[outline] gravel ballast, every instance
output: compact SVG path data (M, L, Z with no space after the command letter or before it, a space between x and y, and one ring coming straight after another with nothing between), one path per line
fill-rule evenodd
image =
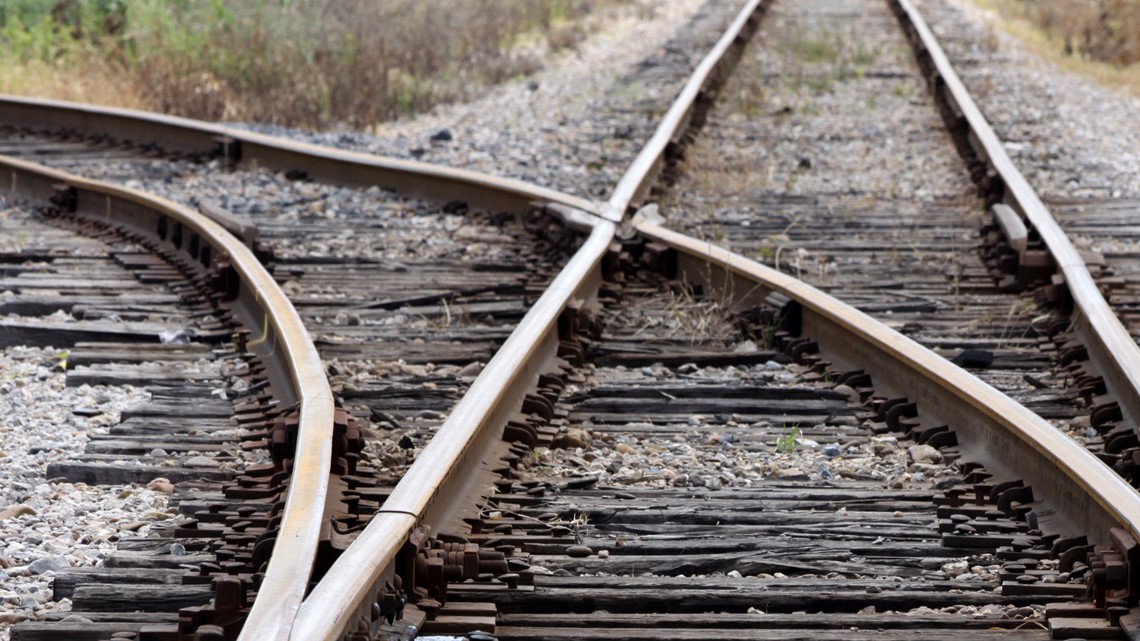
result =
M318 134L258 125L246 125L263 132L341 148L456 167L520 179L589 198L606 198L691 73L744 4L729 0L683 1L649 5L638 3L631 12L583 42L575 52L553 57L538 74L491 89L485 97L466 104L445 106L411 120L382 124L374 135L357 132Z
M119 537L146 536L152 526L175 517L168 505L169 495L160 484L152 484L153 490L139 485L101 486L62 482L46 478L45 472L49 463L65 461L83 451L89 434L106 434L109 427L117 423L120 410L149 400L146 391L130 387L67 387L61 352L53 349L11 348L0 351L0 465L0 569L5 575L0 592L0 639L8 640L8 624L42 617L46 612L70 610L69 600L51 601L51 582L56 572L67 568L99 565L112 551Z
M1140 198L1140 98L1075 74L1035 55L1026 45L1002 29L998 17L965 0L920 0L916 3L991 125L1005 144L1008 154L1044 198Z

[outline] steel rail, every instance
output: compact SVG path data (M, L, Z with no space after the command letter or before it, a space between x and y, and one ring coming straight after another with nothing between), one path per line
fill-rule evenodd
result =
M1140 430L1140 348L1104 298L1081 256L1052 214L1010 158L1000 140L960 79L927 23L910 0L892 0L898 9L904 14L931 60L941 85L936 85L936 95L948 101L950 108L967 120L970 130L970 142L976 153L1002 179L1004 201L1024 217L1043 240L1064 280L1075 306L1074 329L1088 350L1091 362L1103 378L1109 392L1134 430Z
M638 233L677 252L679 277L701 282L727 294L736 306L759 305L770 292L777 292L802 305L802 334L817 342L826 358L841 369L861 369L872 375L877 395L908 399L916 403L925 421L948 425L960 435L958 442L965 459L984 463L989 471L1010 479L1022 479L1033 488L1034 497L1056 509L1062 531L1072 535L1088 533L1090 540L1107 541L1110 528L1122 527L1140 541L1140 494L1094 455L1040 417L976 377L868 315L795 278L717 246L662 227L656 222L640 216L633 224Z
M592 228L587 239L499 349L392 492L368 526L331 567L300 608L291 638L312 641L339 639L357 620L372 621L371 608L385 582L391 579L396 554L417 526L439 527L469 499L471 475L483 465L496 442L501 441L503 425L521 405L524 395L557 357L559 317L572 301L591 301L601 280L601 262L615 235L614 224L591 217Z
M590 232L587 240L531 309L469 389L368 526L332 566L300 608L291 638L315 641L341 639L352 626L373 621L372 608L383 585L393 577L395 557L417 526L435 526L459 509L471 492L465 487L493 441L501 438L503 425L544 367L557 355L557 319L572 301L591 300L601 280L601 261L615 239L615 223L622 221L630 204L645 193L660 169L669 143L684 132L691 121L697 100L720 85L732 53L739 53L756 23L763 0L749 0L712 50L703 59L668 112L663 123L620 180L607 204L582 207L554 196L547 199L570 208L555 208L568 224Z
M589 300L600 276L602 258L614 239L614 227L647 192L666 162L671 145L681 142L702 99L708 100L724 69L722 60L743 47L745 30L753 27L763 0L751 0L698 68L648 144L622 178L608 202L601 205L523 183L485 177L473 173L322 148L187 120L132 112L0 97L0 121L58 130L58 120L28 112L41 110L71 113L77 131L163 145L191 152L212 153L222 144L222 157L279 169L302 169L314 178L342 184L387 186L433 199L466 198L476 206L509 210L529 208L536 201L564 205L569 218L591 235L484 370L406 476L354 544L346 550L297 611L295 619L285 610L280 618L248 621L242 638L340 639L354 626L370 624L378 592L394 574L393 560L415 531L441 524L457 511L469 491L456 492L481 465L501 434L501 428L557 348L557 318L573 300ZM999 473L1024 480L1057 509L1061 528L1106 540L1109 528L1121 527L1140 540L1140 512L1135 491L1103 464L1032 413L970 375L863 314L795 280L735 254L664 229L646 218L632 223L638 234L676 250L683 275L729 291L739 303L754 302L765 292L779 291L804 307L803 332L819 342L834 363L861 367L874 375L878 391L906 397L922 406L923 414L952 425L963 435L961 448ZM1000 160L1000 172L1017 207L1042 234L1065 236L1053 222L1055 232L1033 218L1045 209L1009 160L990 129L995 151L983 157ZM1057 261L1070 285L1089 286L1091 279L1070 243ZM1091 326L1117 323L1105 304L1102 309L1082 309ZM1106 344L1104 350L1136 348L1129 338L1128 345ZM967 95L957 102L966 113L973 104ZM908 0L895 0L911 11ZM985 129L974 136L985 142Z
M307 582L296 579L310 575L321 534L333 450L334 402L320 357L294 307L248 246L204 215L173 202L137 190L87 179L18 159L0 156L0 189L20 198L46 203L60 193L60 185L74 191L74 202L67 207L87 219L103 222L146 238L156 246L180 252L204 269L225 261L236 271L238 290L230 306L238 320L253 332L248 348L263 361L275 393L287 404L299 404L298 446L285 506L273 553L246 624L263 631L290 622L304 595ZM159 230L181 224L181 233L176 236Z
M462 199L479 208L519 212L544 204L569 226L590 232L590 241L539 301L516 333L519 337L507 342L473 386L467 402L458 404L447 424L428 446L426 456L445 451L463 456L463 441L472 439L486 445L500 439L506 419L505 407L520 405L524 389L534 382L536 363L552 361L557 351L556 323L552 322L572 300L591 299L600 279L600 260L614 234L613 225L598 218L599 204L526 183L461 170L344 151L280 139L192 120L134 111L0 95L0 123L41 131L65 130L184 153L216 154L224 161L287 170L303 170L312 179L354 186L379 186L437 201ZM368 565L381 575L373 586L391 575L391 561L416 528L432 522L431 515L449 513L453 492L421 493L427 483L450 489L465 478L458 473L447 476L450 467L422 464L409 470L409 481L398 486L361 538L368 542ZM283 571L266 577L239 639L289 639L299 600L308 583L318 540L287 536L283 529L275 544L269 569ZM319 528L323 520L329 456L325 456L326 483L310 489L311 527ZM360 578L362 565L346 552L346 561L331 570ZM540 334L543 358L524 358L518 347L531 342ZM289 594L265 589L289 585ZM290 566L280 559L309 560ZM322 435L321 448L328 448L331 441ZM473 399L498 399L498 405ZM515 384L491 389L505 380ZM468 439L457 430L469 428ZM365 599L361 603L368 608L373 601ZM426 515L418 510L431 507Z
M598 213L596 204L592 201L521 181L466 170L349 151L299 142L202 121L133 110L0 94L0 124L40 132L68 132L146 147L153 146L168 152L217 156L223 163L249 167L256 166L282 171L303 171L310 178L331 184L362 187L376 186L436 201L463 200L473 206L500 211L522 212L531 208L533 203L553 202L594 214Z
M699 103L711 104L717 91L758 23L767 0L749 0L722 36L693 72L650 139L622 176L601 213L610 220L621 221L629 213L628 209L646 195L665 165L670 145L678 144L692 123Z
M1110 527L1123 526L1134 537L1140 534L1140 495L1107 466L1031 412L954 365L900 335L888 341L893 332L862 313L828 297L798 281L721 248L664 229L643 217L635 221L637 231L676 250L688 267L687 277L740 296L748 292L781 291L804 306L831 312L812 315L803 332L828 345L828 355L853 367L881 371L875 387L899 392L922 407L924 415L941 417L971 441L964 449L1011 478L1023 478L1056 506L1066 528L1072 532L1086 532L1107 542ZM978 153L995 165L1013 197L1011 205L1024 212L1052 249L1056 245L1056 258L1075 299L1081 295L1083 315L1075 325L1088 327L1090 353L1102 352L1106 358L1106 380L1116 376L1128 385L1108 383L1122 404L1140 404L1140 351L1105 302L1078 253L1006 153L909 0L894 0L910 15L959 106L965 112L982 148ZM692 119L703 86L713 77L709 59L700 66L701 80L689 83L618 186L606 207L609 212L627 212L646 193L668 159L669 144L681 142L695 124ZM833 341L813 336L812 329L844 338ZM743 12L733 24L738 33L747 24ZM1028 459L1018 454L1029 444L1036 454ZM731 41L725 36L716 48L727 53ZM745 10L760 11L762 4L751 1ZM861 323L876 328L871 334L860 331ZM1119 362L1111 357L1116 349L1124 356ZM1073 493L1073 487L1084 489L1084 494ZM959 383L966 392L953 392ZM848 318L841 323L840 308ZM1058 465L1064 474L1053 474Z
M461 199L473 206L499 211L522 212L544 204L570 226L593 230L601 207L595 202L523 182L469 171L340 150L283 139L194 120L144 112L56 101L0 95L0 124L47 132L65 131L181 153L216 155L224 163L304 172L311 178L334 184L366 187L377 186L435 201ZM323 482L292 484L283 525L274 547L267 573L239 639L288 639L298 604L308 583L319 540L311 535L323 526L331 455L323 454ZM404 531L404 536L393 539L393 556L419 521L382 510L372 523L389 525L388 532ZM328 433L300 433L298 451L331 451L331 417ZM289 516L307 520L303 536L294 535ZM378 547L372 553L384 559ZM395 499L411 493L405 489ZM328 416L332 415L330 394ZM570 299L561 300L563 309ZM600 282L600 274L590 282Z

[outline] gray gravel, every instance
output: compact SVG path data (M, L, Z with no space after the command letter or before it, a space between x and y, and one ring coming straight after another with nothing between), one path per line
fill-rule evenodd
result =
M700 2L689 0L631 13L581 45L577 54L556 58L537 77L510 84L474 104L450 106L416 120L389 125L376 137L354 132L314 135L263 127L257 129L351 149L378 152L525 178L577 191L604 195L640 146L632 131L647 137L664 107L737 9L736 2L712 2L699 23L703 39L689 49L659 50L677 28L690 19ZM160 161L135 161L94 164L51 158L55 166L148 191L191 206L208 199L233 212L253 218L268 237L278 228L305 223L310 230L303 241L275 240L278 256L355 256L399 265L399 260L505 260L503 231L485 220L461 213L443 214L379 189L358 190L287 180L283 175L265 171L216 172L216 166ZM335 376L337 388L350 387L385 376L464 375L456 368L395 364L331 363L347 374ZM402 435L415 439L420 431L415 427L381 444L370 442L367 454L383 468L400 469L416 452L397 445ZM637 74L639 61L655 54L680 65L651 65L646 73L657 78L614 90L620 79ZM297 300L335 293L286 279L284 290ZM427 324L427 319L401 318L398 314L382 320L386 323ZM446 127L451 140L429 140ZM314 319L313 323L341 324L341 319ZM625 156L610 153L620 147ZM536 141L534 131L544 132Z
M153 525L175 517L161 485L98 486L52 481L44 474L49 463L62 462L84 450L88 434L105 434L118 420L119 410L149 400L146 391L130 387L67 387L58 349L11 348L0 351L0 557L0 569L4 579L0 591L0 640L8 640L8 625L27 618L38 618L48 612L70 610L70 600L51 601L51 582L55 573L65 568L98 565L112 552L119 537L145 536ZM91 418L72 413L77 408L89 408L101 412Z
M1140 98L1076 75L1036 56L1025 45L998 26L998 18L964 0L917 0L917 5L953 61L958 61L957 70L1016 163L1036 189L1045 197L1083 198L1087 197L1140 198Z
M801 195L851 199L968 200L975 191L916 70L913 56L894 18L875 0L851 3L852 17L835 18L813 6L782 2L771 7L758 35L721 93L721 100L687 154L675 190L677 201L665 214L674 222L712 220L726 224L764 215L761 197L790 198Z
M567 473L582 472L598 476L600 485L643 487L702 487L715 490L730 487L750 487L769 479L801 479L818 483L842 476L868 477L881 480L885 487L899 489L916 487L927 488L954 473L950 467L939 465L943 457L930 447L913 452L894 435L874 436L865 443L846 445L824 437L831 427L819 424L810 430L810 435L768 423L740 424L735 416L723 423L714 416L694 415L689 418L690 429L670 440L632 436L607 436L585 423L571 427L589 434L588 447L537 449L536 462ZM591 368L587 385L568 385L565 394L574 395L605 385L648 387L682 379L689 384L713 383L792 388L803 386L798 377L806 371L800 365L772 363L747 367L701 367L696 364L684 365L675 370L657 365L640 368ZM761 451L736 447L734 434L743 429L773 434L769 447ZM790 438L794 445L778 447L779 438Z
M638 2L630 6L630 12L581 44L576 52L554 58L537 75L498 87L483 98L467 104L446 106L415 119L381 125L374 135L356 132L317 134L257 125L251 127L261 131L337 147L423 161L516 178L587 197L600 198L608 194L694 68L743 4L734 0L681 0L667 3Z
M387 124L371 134L356 132L317 134L256 127L308 141L512 176L592 197L605 196L680 83L620 85L620 79L637 74L637 62L660 51L673 32L693 17L700 0L649 5L645 2L539 72L469 104L446 106L417 119ZM32 512L0 518L0 564L8 578L0 589L0 618L12 613L35 616L70 604L46 602L52 567L93 565L106 556L127 523L168 519L167 494L139 487L95 487L44 482L45 464L81 452L85 434L114 424L119 409L146 399L139 389L65 388L63 373L54 369L55 351L14 349L0 352L0 485L5 491L0 507ZM949 49L970 51L981 63L963 72L1017 163L1047 196L1140 196L1140 133L1135 124L1138 100L1060 71L1026 53L1015 41L989 26L991 19L961 0L918 0L939 35L965 34L943 43ZM395 229L381 242L365 246L344 232L317 238L306 247L281 246L283 253L358 254L394 260L409 256L454 256L453 252L493 250L497 243L479 244L479 238L496 230L457 217L426 217L387 194L287 181L266 171L205 176L208 168L180 167L189 179L183 187L171 185L160 169L149 177L134 166L107 167L104 175L193 204L198 197L208 196L243 214L264 206L285 220L326 220L374 214L393 221ZM946 473L931 463L922 463L888 436L850 451L833 451L839 445L801 437L795 452L744 456L694 424L693 433L670 442L644 442L632 437L597 441L587 466L611 485L664 486L701 478L704 486L740 487L774 476L844 472L872 475L891 487L928 486ZM888 166L898 159L894 149L860 147L866 127L883 127L914 137L937 127L920 85L900 79L901 90L881 93L874 100L894 114L888 124L855 123L832 139L814 141L819 152L808 160L817 164L853 151L864 159L834 183L813 185L817 173L802 171L794 144L802 136L795 119L825 117L841 106L870 99L845 82L834 92L817 97L808 83L786 87L771 99L793 110L758 160L757 188L873 192L891 183L897 191L922 198L952 197L968 189L955 156L917 154L921 163L901 177ZM776 385L794 384L795 368L703 368L692 374L711 377L749 377ZM577 469L586 449L541 450L536 459L546 465ZM632 383L650 383L662 373L617 369L607 375ZM887 45L877 55L887 73L909 53ZM393 449L371 453L394 468L404 463L407 452ZM782 70L786 61L760 51L757 63L771 71ZM995 566L965 566L942 572L986 576ZM72 408L93 404L104 412L93 419L71 415ZM0 236L0 248L11 251L21 240ZM957 614L980 616L993 613L964 607ZM425 232L439 233L440 241L419 242ZM716 3L722 21L730 3ZM7 640L7 623L0 623L0 640ZM705 51L688 52L692 63Z
M69 611L70 600L51 601L51 583L55 574L68 568L99 566L112 553L119 538L148 537L155 528L183 519L169 502L175 486L161 478L144 485L91 486L47 478L48 466L83 454L90 435L106 435L119 422L121 410L150 402L149 391L131 386L67 386L68 358L67 349L14 347L0 350L0 571L5 579L0 586L0 641L8 640L8 626L21 620L42 618L51 611ZM70 256L108 257L106 245L44 224L26 209L0 200L0 252L59 253L66 248ZM218 396L246 382L224 373L222 362L204 359L163 366L149 363L89 366L95 369L111 366L121 373L129 369L143 373L153 369L169 375L172 368L215 386ZM262 462L264 451L246 453L246 459L220 462L192 451L173 456L156 449L145 457L127 457L109 464L120 466L179 466L224 467L240 470L247 461ZM147 321L169 326L170 335L185 329L188 319L173 305L167 310L150 314ZM71 314L60 311L50 317L54 323L78 322ZM64 277L83 278L76 271L59 266ZM110 313L100 318L105 323L125 322ZM243 432L235 424L231 434L236 442ZM37 287L37 294L51 296L54 291ZM15 295L10 291L0 291L0 300ZM8 315L11 320L41 320Z

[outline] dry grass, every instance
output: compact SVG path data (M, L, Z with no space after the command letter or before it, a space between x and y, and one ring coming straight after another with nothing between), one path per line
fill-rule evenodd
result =
M1125 66L1140 62L1140 4L1133 0L1018 0L1019 11L1054 37L1063 41L1063 51L1067 54L1105 62L1118 66Z
M741 339L738 317L733 311L732 292L719 292L698 297L688 285L674 284L661 294L656 293L630 299L624 314L625 321L628 325L637 329L637 333L662 338L680 339L691 345L728 345Z
M537 70L542 53L573 47L604 19L598 10L627 0L264 0L4 0L0 2L0 91L151 109L199 118L250 120L314 128L345 125L359 128L424 110L438 103L468 98L486 86Z
M35 96L132 108L145 109L149 106L142 97L137 80L110 68L98 58L85 65L84 73L71 73L68 65L59 65L33 60L18 65L0 64L0 93Z
M758 65L755 57L747 57L724 91L722 105L727 112L743 114L750 117L758 115L771 103L798 104L797 109L810 110L810 105L799 104L803 88L809 95L829 92L839 83L857 77L861 77L882 53L878 48L868 48L859 43L849 32L824 29L808 24L793 23L790 28L780 30L768 37L768 45L772 50L781 52L783 59L781 73L776 77L765 78L766 65Z
M1026 43L1036 54L1078 74L1083 75L1107 86L1122 88L1140 96L1140 4L1134 0L971 0L975 4L998 14L1004 19L1000 24L1002 29Z
M696 139L687 149L681 173L687 184L691 183L704 194L726 194L725 200L714 202L715 205L732 204L739 194L756 193L772 187L772 168L767 158L756 156L741 157L726 145L721 145L709 135Z
M710 342L727 343L738 337L739 333L730 309L726 302L707 298L696 298L686 287L675 290L669 290L669 313L667 317L673 334L685 337L690 345L704 344Z

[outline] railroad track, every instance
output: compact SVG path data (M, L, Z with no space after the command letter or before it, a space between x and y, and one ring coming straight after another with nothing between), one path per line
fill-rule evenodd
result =
M234 410L250 430L274 431L276 421L297 420L297 438L312 439L312 446L292 462L298 467L327 465L333 451L334 421L333 400L308 336L291 305L259 263L252 250L214 221L177 205L132 190L94 182L9 158L3 163L11 198L41 203L46 213L108 241L130 244L114 253L115 261L134 270L141 284L165 284L197 320L175 333L223 339L240 324L247 328L229 355L253 381L239 408L218 414L207 400L213 390L184 384L172 393L173 403L151 398L155 405L139 410L152 434L168 447L194 452L208 451L219 444L204 421L196 421L197 438L173 429L162 430L162 417L225 417L224 427ZM122 380L125 361L145 362L173 359L146 343L159 343L166 330L116 325L98 328L99 322L82 320L68 327L55 327L56 335L47 339L54 345L66 345L69 337L98 341L88 348L93 370L100 361L115 364L112 379ZM164 465L125 471L127 479L140 481L170 479L211 477L209 473ZM86 462L60 472L70 480L121 481L113 467ZM259 470L246 469L245 486L250 491L278 486L282 481L272 479L281 461ZM295 518L281 525L281 530L315 551L320 525L298 526ZM206 593L211 579L209 568L229 571L193 555L194 548L175 550L169 545L162 550L173 564L189 553L191 559L205 561ZM312 480L314 487L297 488L293 499L301 501L325 491L326 477L293 480L293 488ZM243 589L240 577L219 578L219 606L224 592L240 604ZM110 449L112 460L147 441L124 422L121 426L129 445ZM181 585L158 588L151 598L179 600L187 592ZM251 537L226 557L230 563L252 552L257 537ZM57 285L62 289L85 289L98 281L85 269L75 285ZM279 557L278 565L310 566L312 560L304 557ZM161 375L142 366L135 374L152 383ZM65 276L51 255L46 258L57 280ZM297 601L301 594L295 586L283 586L282 599L290 589ZM268 384L276 391L272 397L257 392ZM186 372L174 372L168 379L183 382ZM72 585L76 601L87 586ZM131 301L115 297L111 308ZM25 295L29 289L23 281L16 287ZM129 610L141 602L118 605ZM81 217L95 209L96 217ZM134 343L125 348L116 341ZM121 277L113 288L123 287Z
M85 154L92 136L113 142L91 157L143 152L288 172L297 185L256 169L238 168L265 186L242 212L258 230L207 202L198 206L257 248L300 313L260 301L285 302L250 249L185 207L12 160L5 161L16 196L85 220L107 220L175 256L236 296L232 316L254 336L221 356L268 363L264 377L283 405L301 400L295 462L274 464L294 471L279 524L271 511L225 514L221 546L276 541L271 562L231 547L236 566L200 565L198 576L221 575L215 607L184 609L181 621L126 626L141 639L235 636L245 613L240 592L258 588L241 638L346 638L470 632L469 639L860 637L968 637L992 635L1069 638L1118 634L1134 628L1133 568L1140 513L1131 481L1137 348L1104 300L1083 261L1006 156L908 1L895 7L950 129L943 145L962 154L987 206L994 206L985 241L958 250L984 256L941 283L931 275L916 282L917 296L877 296L870 270L851 301L889 319L915 341L796 278L662 225L714 232L673 212L701 207L665 190L666 220L643 208L661 175L683 187L694 158L678 164L687 138L717 132L717 94L768 5L750 1L700 67L606 203L595 203L519 183L452 170L325 150L176 119L13 99L0 102L0 119L21 136L44 130ZM493 251L495 283L481 288L458 247L444 243L440 260L409 266L400 254L431 239L414 224L467 211L465 239ZM1002 310L1017 290L1034 291L1060 307L1047 332L1023 318L965 336L950 331L976 309ZM933 223L915 226L925 253L945 251L945 238L962 238L963 202L940 202ZM995 388L1027 399L1041 389L1052 390L1042 408L1077 398L1054 417L1089 426L1087 448ZM775 226L762 216L725 234L734 247L761 256ZM996 365L990 386L922 347L922 341L951 354L958 345L993 348L963 360L967 366ZM393 358L389 342L410 336L411 370L380 372L383 382L358 376L361 368ZM459 296L479 343L441 349ZM822 218L798 239L808 256L839 250L824 234L839 222ZM315 231L324 255L315 256L291 243L298 222ZM186 165L178 171L221 195L228 180ZM866 263L867 249L853 246L822 266ZM259 351L259 327L300 350ZM394 436L421 450L414 460L386 455ZM62 633L38 623L14 627L14 639ZM345 205L396 224L399 242ZM276 486L261 495L269 511L287 495ZM850 462L877 458L893 478ZM854 215L888 223L886 212L853 209ZM387 433L360 432L349 415ZM763 204L780 212L789 202L774 196ZM409 294L426 277L435 291ZM519 267L537 260L548 266L528 273ZM945 306L967 289L969 304ZM255 280L274 294L250 295ZM946 323L931 311L962 313ZM350 412L336 413L332 391ZM919 72L890 69L883 78Z

